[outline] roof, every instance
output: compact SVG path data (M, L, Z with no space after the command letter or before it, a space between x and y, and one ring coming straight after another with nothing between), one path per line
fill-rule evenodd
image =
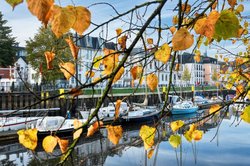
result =
M184 52L183 54L178 56L178 59L179 63L185 64L188 63L195 63L194 58L192 58L196 55L192 54L189 53L185 52ZM210 57L206 56L201 56L201 61L197 63L200 64L217 64L217 59L215 58Z

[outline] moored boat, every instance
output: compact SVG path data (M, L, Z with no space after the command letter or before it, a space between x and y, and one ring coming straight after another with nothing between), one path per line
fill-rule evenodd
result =
M176 105L175 103L171 109L171 113L174 114L185 114L194 113L198 110L198 106L193 104L193 102L191 101L180 101L182 102L177 102Z

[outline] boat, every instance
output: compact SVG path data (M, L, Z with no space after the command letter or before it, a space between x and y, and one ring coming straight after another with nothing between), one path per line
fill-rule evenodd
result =
M199 105L206 104L209 102L208 99L205 98L201 96L194 96L194 100L193 98L195 104Z
M181 101L174 104L171 109L171 113L174 114L186 114L195 113L198 109L199 107L196 105L191 101L183 100L185 101Z

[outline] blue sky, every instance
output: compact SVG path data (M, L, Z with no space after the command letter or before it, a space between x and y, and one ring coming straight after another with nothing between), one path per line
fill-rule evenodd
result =
M13 36L15 36L17 40L20 44L20 46L25 46L25 41L34 36L41 24L36 17L32 15L28 10L25 2L22 4L17 6L13 12L11 7L4 0L0 7L0 11L4 14L4 19L8 20L8 26L11 26L13 30ZM95 23L100 23L109 18L116 15L112 8L106 5L97 5L89 8L92 14L92 21ZM111 4L121 13L137 5L147 1L143 0L108 0L107 2ZM171 20L173 15L178 14L170 10L176 5L177 1L175 0L169 0L165 6L162 13L162 20L163 18L162 24L170 26L172 25ZM74 2L75 5L79 5L88 6L94 3L105 2L102 0L94 0L96 1L90 0L65 0L61 1L55 1L56 5L60 3L61 6L65 6ZM120 22L111 22L109 25L109 32L113 37L115 34L115 28L123 28L124 23ZM226 47L235 52L236 51L243 49L243 46L236 45L232 45L227 42L221 42L222 46ZM245 9L242 15L250 15L250 2L246 1L243 4L245 5ZM208 54L213 55L218 51L212 46L207 48ZM166 37L171 33L167 32L162 33L164 39ZM153 10L149 6L148 11L145 17ZM99 36L99 31L92 34L94 36ZM122 18L125 20L129 20L129 16ZM195 1L191 0L188 2L191 4ZM203 48L202 53L206 50Z

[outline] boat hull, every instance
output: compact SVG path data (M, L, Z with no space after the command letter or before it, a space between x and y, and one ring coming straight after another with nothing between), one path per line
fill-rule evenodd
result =
M198 110L198 106L190 108L172 108L171 113L175 115L180 114L189 114L194 113Z

